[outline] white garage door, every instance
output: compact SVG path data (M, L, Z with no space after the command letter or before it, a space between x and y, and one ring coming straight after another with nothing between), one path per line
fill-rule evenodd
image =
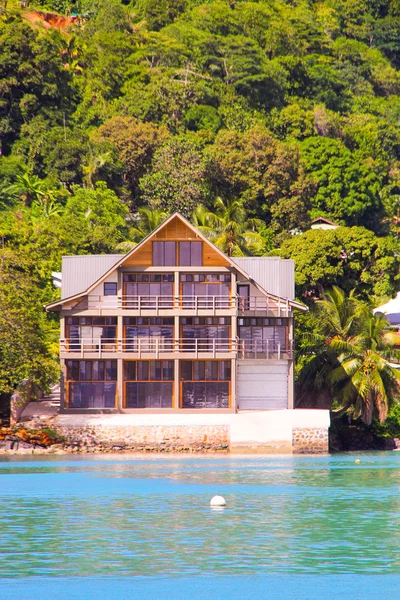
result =
M288 409L288 364L285 360L273 364L267 362L255 364L248 361L238 361L237 380L237 404L240 410L267 410Z

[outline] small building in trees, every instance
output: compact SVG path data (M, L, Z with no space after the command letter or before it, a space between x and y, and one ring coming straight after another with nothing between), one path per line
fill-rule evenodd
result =
M322 445L327 444L328 411L294 411L294 313L308 309L294 299L294 262L276 257L227 257L184 218L176 212L127 254L63 257L61 300L48 305L46 310L59 311L61 324L60 354L62 370L61 411L65 413L120 413L135 416L139 425L146 414L146 424L217 425L230 427L230 447L277 445L284 451L292 448L292 439L296 430L324 430Z
M311 224L311 229L317 229L328 230L335 229L339 227L339 225L321 216L313 220Z

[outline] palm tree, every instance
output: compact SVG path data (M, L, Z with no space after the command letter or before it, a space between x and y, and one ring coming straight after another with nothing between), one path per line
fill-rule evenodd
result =
M228 256L240 256L265 253L265 249L266 239L258 232L265 229L265 224L262 220L254 218L248 218L247 212L241 201L237 200L232 200L224 202L222 198L217 198L214 204L214 212L208 211L203 207L198 207L194 214L193 219L196 226Z
M331 339L331 348L337 355L339 365L331 372L330 379L334 395L340 400L341 406L338 413L350 412L354 418L360 417L365 424L371 425L375 411L381 423L385 421L391 401L399 393L400 371L388 361L397 337L395 332L388 330L389 324L384 315L365 314L356 333L347 340L343 340L338 337Z
M107 162L110 156L110 152L100 152L94 149L90 144L88 153L86 157L86 163L82 167L86 184L89 189L94 189L97 178L98 173Z
M167 218L168 214L162 210L143 207L140 207L137 214L136 227L131 228L131 234L134 241L139 242L148 235L155 229L161 225Z
M16 175L16 181L9 189L13 195L23 200L26 206L30 206L32 202L38 200L46 195L47 191L44 181L35 175L30 174L29 172L24 172L26 173Z
M319 327L319 331L309 336L308 352L313 358L301 368L298 380L301 404L303 398L311 394L327 393L336 406L333 416L338 417L346 412L354 418L360 417L365 424L370 425L375 413L381 422L385 421L390 404L399 393L400 372L390 362L397 336L390 329L390 325L384 316L372 314L368 306L357 300L351 292L348 297L339 287L334 287L331 291L326 293L323 299L317 303L316 312Z

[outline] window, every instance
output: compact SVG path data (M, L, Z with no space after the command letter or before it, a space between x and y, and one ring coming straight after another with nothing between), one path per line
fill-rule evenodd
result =
M104 284L104 296L113 296L117 295L117 283L115 282L107 282L105 283Z
M202 266L203 262L202 255L202 242L181 241L179 244L179 266Z
M189 352L197 351L202 352L212 351L221 352L230 352L231 348L230 341L230 329L231 319L226 317L192 317L190 318L181 318L181 328L182 350Z
M152 318L146 317L129 317L123 319L125 344L124 350L128 352L154 352L158 351L165 352L170 352L173 348L173 340L174 318L164 318L156 317Z
M68 317L66 320L66 329L67 347L70 352L77 352L82 350L91 351L96 351L100 349L107 350L115 350L116 346L117 328L117 317Z
M197 303L198 308L226 308L230 308L231 304L231 300L230 296L231 290L231 277L230 273L216 274L182 274L180 278L183 308L194 308Z
M182 361L180 374L181 384L181 404L182 408L229 408L229 403L231 372L231 361Z
M154 241L152 247L153 253L152 266L176 266L176 246L175 242L163 241Z
M288 351L288 319L284 318L238 318L238 331L240 343L240 349L244 355L248 357L256 356L267 356L270 354L275 354Z
M125 408L172 408L174 369L174 361L124 361Z
M137 273L125 273L123 277L124 285L124 307L133 309L146 308L171 308L173 304L173 291L174 274L170 273L159 274Z
M66 383L68 408L115 408L116 398L117 361L113 360L103 361L84 361L66 360L67 374L67 379Z

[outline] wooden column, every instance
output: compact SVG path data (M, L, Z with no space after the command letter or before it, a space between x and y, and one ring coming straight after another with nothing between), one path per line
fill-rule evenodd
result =
M174 361L174 374L173 393L174 397L173 408L178 409L180 405L180 400L179 396L180 388L179 370L180 362L177 358Z
M123 376L123 359L119 358L118 360L117 358L117 407L119 412L121 412L123 408L123 391L124 387Z
M293 349L292 359L288 361L288 409L294 409L294 321L293 317L289 317L288 324L288 333L289 343Z

